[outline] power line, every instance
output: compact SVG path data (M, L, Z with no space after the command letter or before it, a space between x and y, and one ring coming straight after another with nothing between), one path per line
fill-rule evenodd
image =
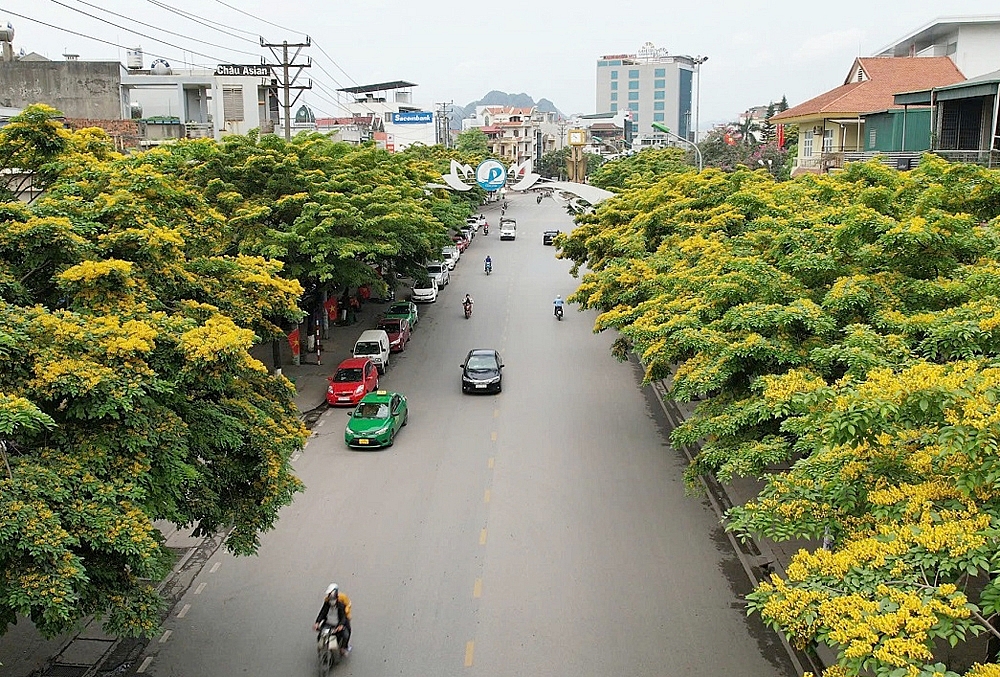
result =
M151 4L176 14L184 18L237 39L256 44L258 40L253 40L240 36L218 27L216 25L225 25L177 8L157 0L147 0ZM257 33L234 27L227 27L238 32L258 37Z
M92 8L132 22L150 28L179 37L220 49L255 56L260 56L260 54L232 48L202 40L137 20L122 14L101 7L84 0L76 0L74 1ZM61 1L56 3L62 5Z
M298 33L303 35L307 35L300 31L285 27L254 15L242 9L229 4L220 0L214 0L222 5L239 13L271 26L286 31L293 33Z
M0 7L0 12L19 18L27 20L44 26L80 37L98 42L124 50L132 49L120 44L75 31L52 24ZM151 56L167 59L174 57L150 52L146 52ZM206 67L204 64L195 64Z
M183 52L186 51L190 53L220 62L221 60L214 56L195 51L154 37L128 28L102 18L93 15L85 11L60 2L60 0L50 0L51 2L94 19L134 34L174 48L179 49Z

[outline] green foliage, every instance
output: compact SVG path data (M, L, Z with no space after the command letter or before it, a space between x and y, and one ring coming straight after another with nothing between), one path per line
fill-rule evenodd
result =
M765 488L757 500L731 511L729 529L775 539L830 539L831 549L800 550L781 577L773 577L750 596L750 608L797 644L828 643L840 654L832 675L940 674L940 641L955 645L986 631L1000 599L1000 483L1000 415L1000 276L1000 174L927 156L915 171L902 174L876 163L851 164L839 174L777 182L765 171L671 173L605 201L562 241L562 255L589 269L572 300L600 311L594 330L614 329L620 334L612 349L619 358L634 350L646 367L646 379L668 379L673 399L700 400L693 415L672 433L675 444L701 446L687 477L711 473L724 482L736 476L765 477ZM973 668L967 675L996 674L992 665ZM631 176L622 175L616 188L624 189Z
M62 114L52 107L42 104L34 104L26 108L19 114L12 117L0 131L0 169L5 177L0 181L1 199L15 200L33 190L39 193L50 184L58 174L52 164L66 149L69 136L57 119Z
M566 180L568 175L567 164L571 151L571 147L567 146L561 149L546 152L542 157L537 171L545 177L560 180ZM586 172L588 177L592 177L605 162L602 156L592 153L585 153L587 162Z
M694 171L694 168L685 161L685 150L678 148L651 148L603 164L589 179L592 184L608 190L618 191L649 186L671 174Z
M457 141L457 150L460 152L486 156L489 152L488 138L485 133L479 128L471 128L458 134Z

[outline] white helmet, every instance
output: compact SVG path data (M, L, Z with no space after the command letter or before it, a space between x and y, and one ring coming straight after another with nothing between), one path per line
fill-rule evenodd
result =
M331 583L326 590L326 596L330 596L330 595L339 592L339 586L335 583Z

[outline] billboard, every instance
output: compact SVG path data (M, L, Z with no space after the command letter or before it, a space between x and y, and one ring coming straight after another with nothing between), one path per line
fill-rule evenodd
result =
M419 111L392 113L392 124L428 124L433 123L434 112Z
M270 66L262 65L218 64L214 74L218 76L258 77L271 77L271 72Z

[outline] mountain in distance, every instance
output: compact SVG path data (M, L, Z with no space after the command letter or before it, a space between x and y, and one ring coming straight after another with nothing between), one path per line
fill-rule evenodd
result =
M471 102L464 106L453 105L450 120L450 128L460 130L462 126L461 120L474 114L477 106L481 105L498 106L529 107L536 106L541 112L555 112L561 117L565 117L549 99L541 98L536 102L532 97L523 92L518 94L502 92L498 90L492 90L479 100Z

